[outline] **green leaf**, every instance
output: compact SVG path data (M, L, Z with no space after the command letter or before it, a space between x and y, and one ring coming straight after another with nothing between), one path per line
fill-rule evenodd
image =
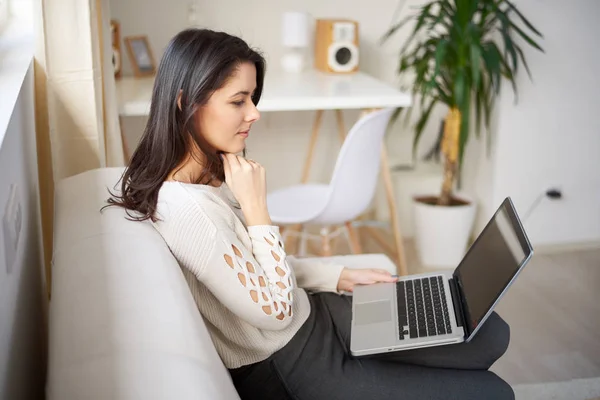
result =
M500 89L500 60L501 56L497 48L493 42L486 42L483 47L483 50L482 54L484 62L487 68L490 79L496 91L497 94Z
M404 52L412 41L421 28L424 26L426 19L430 17L431 15L429 11L433 5L433 2L424 6L420 14L418 13L417 22L411 34L405 43L403 47L401 52Z
M410 121L414 108L415 107L408 107L408 111L406 113L405 118L405 122L404 126L407 127L408 127ZM413 98L415 94L413 91Z
M483 31L485 31L483 28L485 27L489 17L491 16L490 12L490 8L488 6L485 2L478 2L479 12L479 19L478 24L479 28Z
M511 10L515 12L520 18L523 23L531 30L539 36L542 37L544 36L531 24L517 8L513 3L507 0L506 1L506 2L509 6Z
M487 78L484 76L479 82L478 86L474 88L475 102L474 100L475 106L475 121L477 130L476 131L478 138L480 132L482 128L482 117L485 112L486 108L485 100L486 102L485 87L485 83Z
M470 1L462 0L455 0L457 21L460 26L465 26L470 18Z
M509 26L513 27L522 38L533 47L540 51L544 54L544 50L532 39L516 25L511 21Z
M442 65L448 44L448 40L447 39L444 39L440 40L436 48L435 57L435 67L433 75L431 79L432 81L436 79L439 74L440 70L440 66Z
M470 99L471 95L471 91L469 87L467 91L466 91L463 103L459 105L459 109L461 113L461 121L459 141L459 175L462 168L464 153L465 148L468 141L470 125L470 115L471 103Z
M437 1L435 4L439 5L438 15L434 18L432 18L428 25L428 29L433 29L439 25L442 25L448 29L452 28L451 27L450 17L453 13L452 9L447 7L449 5L447 0L445 1Z
M462 104L464 98L465 92L465 72L461 68L457 73L454 84L454 91L453 89L455 103L457 106Z
M425 127L426 126L433 108L437 102L437 98L433 98L425 111L423 111L416 125L415 130L415 136L413 142L413 156L414 156L420 139Z
M497 15L500 22L501 23L501 27L500 31L502 36L504 40L505 51L511 56L512 60L512 66L515 73L517 72L518 65L517 60L517 56L516 52L514 48L513 41L511 37L509 28L510 22L504 13L498 11Z
M490 124L492 105L492 98L490 95L489 88L486 80L482 80L481 93L481 103L484 109L485 124L486 128L487 138L487 155L489 156L491 153L491 133Z
M472 76L473 86L477 88L479 85L480 74L481 56L481 49L477 42L472 42L470 48L470 57Z
M489 131L490 127L491 117L491 113L493 109L493 106L495 97L491 91L489 86L486 86L486 90L484 94L485 96L485 100L484 104L486 107L486 115L485 113L486 119L486 127Z
M515 48L519 55L523 64L524 65L530 79L533 79L527 62L523 52L519 45L515 45Z
M380 45L383 44L392 36L399 30L408 22L412 20L414 17L414 15L410 15L391 27L382 37L380 40Z
M499 59L502 69L502 75L507 79L508 79L512 86L515 97L515 101L518 96L518 92L515 79L514 74L507 62L504 58L500 53L500 51L495 43L491 42L490 41L490 45L496 49L493 51L499 55Z
M403 110L403 107L399 107L395 109L390 118L390 119L387 127L388 133L391 128L396 122L399 117L400 117Z
M440 0L439 3L440 7L443 9L447 16L451 17L452 16L455 14L455 9L452 5L452 3L448 0Z

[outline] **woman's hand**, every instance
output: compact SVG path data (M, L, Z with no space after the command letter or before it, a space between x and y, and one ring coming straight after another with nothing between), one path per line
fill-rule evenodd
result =
M353 292L355 285L365 285L382 282L397 282L398 278L387 271L382 269L354 269L344 268L341 274L338 282L337 289L339 291Z
M268 214L266 198L266 173L264 168L256 162L233 154L226 153L222 155L225 175L225 181L239 203L244 214L247 225L271 225L271 221Z

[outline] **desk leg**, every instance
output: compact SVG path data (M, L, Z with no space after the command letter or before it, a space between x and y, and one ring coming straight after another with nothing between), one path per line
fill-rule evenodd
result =
M358 233L355 228L351 221L349 221L345 223L345 225L350 244L352 253L355 254L362 254L362 248L360 243L360 239Z
M351 221L345 223L350 246L353 254L362 254L362 247L360 241L360 237L354 226ZM347 133L343 119L343 115L342 110L336 108L336 117L339 137L342 144L344 143Z
M304 184L308 182L310 175L312 160L322 120L323 110L317 110L314 121L310 140L308 152L304 167L302 177L300 182ZM291 254L298 251L298 245L300 241L300 237L298 236L294 242L294 247L290 248L289 243L285 243L287 249L291 249L287 251ZM303 229L302 225L294 225L287 228L291 231L299 232Z
M307 158L306 160L302 177L302 183L307 183L308 179L309 179L311 166L314 150L317 140L322 119L323 110L317 110L315 119L309 144L309 148Z
M336 114L336 118L337 122L338 132L341 142L342 143L343 143L347 134L344 123L342 110L338 109L335 110Z

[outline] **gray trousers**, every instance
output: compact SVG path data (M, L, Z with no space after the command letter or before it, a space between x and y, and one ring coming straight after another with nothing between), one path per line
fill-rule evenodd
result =
M304 325L287 345L267 359L258 363L229 370L236 388L242 399L279 400L336 400L363 399L367 400L392 399L437 399L450 400L487 399L514 399L513 391L509 385L488 369L507 349L510 335L508 325L494 312L471 342L467 343L388 353L366 357L355 357L350 354L351 297L329 293L309 294L312 309L310 316Z

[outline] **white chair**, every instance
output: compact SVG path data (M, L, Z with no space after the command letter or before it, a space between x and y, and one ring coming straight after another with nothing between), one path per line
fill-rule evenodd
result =
M374 196L381 164L381 152L385 133L394 108L387 108L369 113L358 120L351 129L345 139L338 156L330 184L300 184L274 191L268 194L268 208L273 223L277 225L302 225L299 255L306 255L306 238L315 236L306 232L306 225L321 225L322 255L331 255L330 240L343 232L348 240L353 253L361 253L360 244L351 222L366 211ZM283 236L284 241L292 233L290 229L284 229ZM331 232L331 226L336 226L335 230Z

